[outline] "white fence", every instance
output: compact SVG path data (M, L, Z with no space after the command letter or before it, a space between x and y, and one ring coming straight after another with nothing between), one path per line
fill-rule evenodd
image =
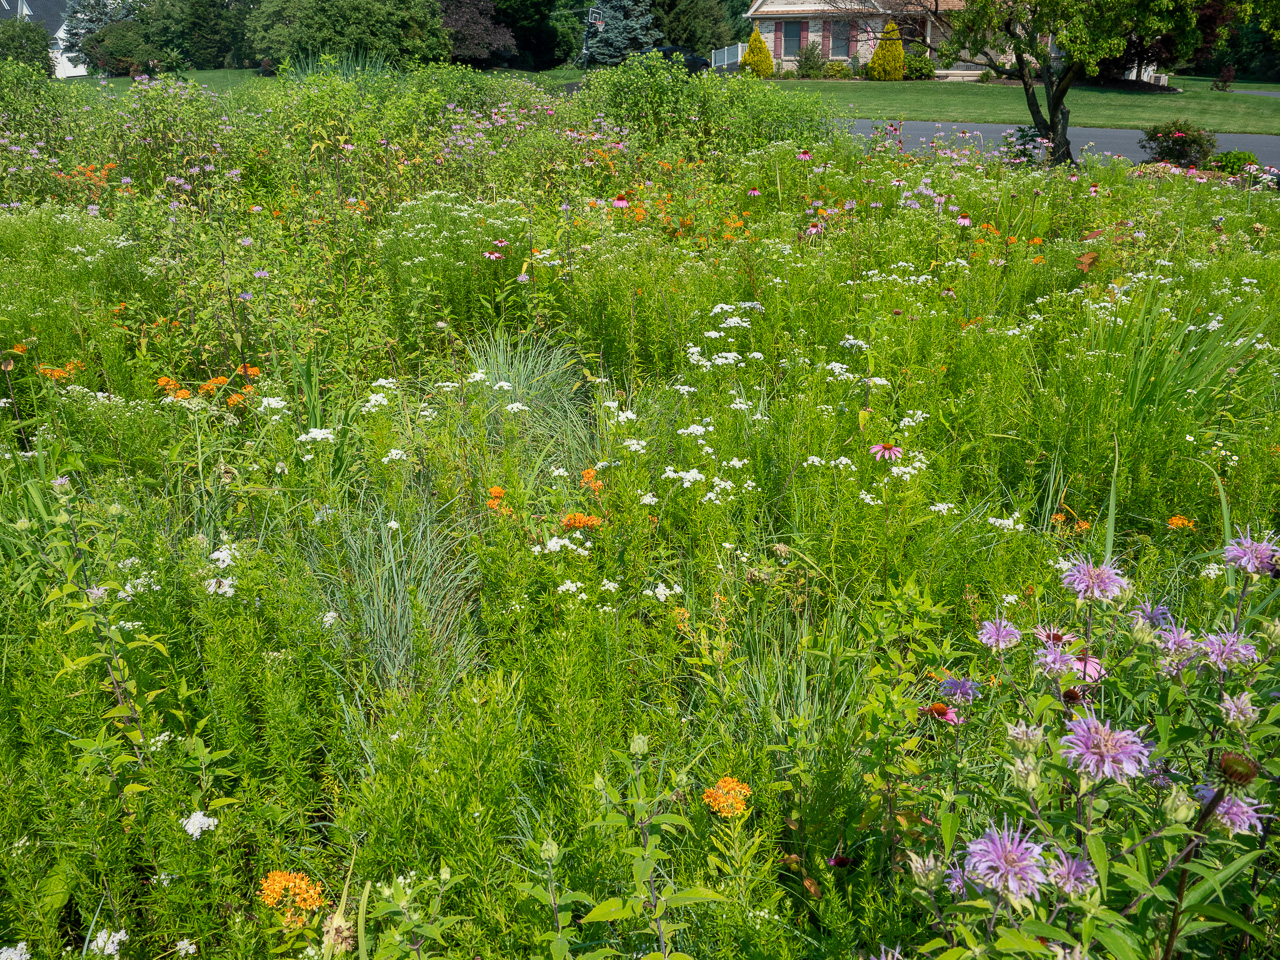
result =
M746 54L748 47L747 43L739 43L712 51L711 64L713 68L729 67L738 64Z

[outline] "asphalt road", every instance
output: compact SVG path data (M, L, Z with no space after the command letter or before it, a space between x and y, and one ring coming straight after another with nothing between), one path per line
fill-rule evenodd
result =
M1077 156L1084 152L1124 157L1136 161L1145 160L1145 153L1137 146L1142 132L1138 130L1082 127L1071 127L1069 133L1070 142ZM905 146L914 147L939 139L958 137L980 138L982 144L1001 145L1004 132L1013 128L1009 125L995 124L936 123L924 121L905 121L902 125L902 138ZM1253 152L1263 164L1280 168L1280 136L1270 135L1217 133L1219 150L1247 150ZM853 127L857 134L872 135L874 120L856 120Z

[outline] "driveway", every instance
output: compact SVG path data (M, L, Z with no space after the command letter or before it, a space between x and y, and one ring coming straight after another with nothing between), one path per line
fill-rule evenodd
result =
M977 138L985 145L1001 146L1004 132L1013 128L1003 124L985 124L935 123L924 121L905 121L902 125L902 138L906 146L913 147L941 139L958 137ZM1145 160L1145 152L1137 146L1142 132L1138 130L1083 127L1071 127L1069 133L1070 142L1077 156L1084 152L1124 157L1136 161ZM1263 164L1280 168L1280 136L1269 135L1217 133L1219 150L1247 150L1253 152ZM857 120L854 124L855 133L871 136L875 120Z

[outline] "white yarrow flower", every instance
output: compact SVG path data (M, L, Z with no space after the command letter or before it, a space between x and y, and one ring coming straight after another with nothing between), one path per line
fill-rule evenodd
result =
M218 818L209 816L200 810L196 810L187 818L181 822L182 828L194 839L199 839L204 832L211 832L216 828L219 822Z

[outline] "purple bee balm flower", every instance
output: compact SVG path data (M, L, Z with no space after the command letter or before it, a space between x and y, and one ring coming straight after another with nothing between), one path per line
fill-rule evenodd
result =
M247 301L251 300L253 296L252 292L246 291L239 294L239 298L243 301Z
M1276 572L1280 551L1276 543L1266 536L1260 541L1251 540L1250 532L1247 527L1243 533L1237 529L1238 537L1230 541L1223 554L1223 560L1241 570L1254 574L1269 575Z
M1034 662L1038 670L1049 676L1060 677L1075 673L1077 665L1076 658L1061 647L1051 646L1045 646L1035 654Z
M1267 804L1253 803L1246 797L1241 797L1229 793L1224 796L1213 817L1213 823L1230 833L1260 833L1262 816L1260 812ZM1202 802L1207 804L1215 794L1215 788L1206 784L1196 788L1195 794Z
M984 621L978 633L978 639L985 645L996 650L1002 650L1016 645L1021 639L1021 632L1010 623L998 615L994 621Z
M1038 887L1046 881L1044 870L1043 845L1031 842L1029 836L1023 836L1020 829L1010 829L1006 823L1002 829L991 828L980 838L970 843L966 852L965 872L1001 894L1020 898L1031 897L1039 899Z
M890 460L892 462L901 458L903 454L903 450L890 443L879 443L870 447L869 452L872 453L877 461L884 459Z
M1198 645L1201 654L1209 663L1224 672L1228 671L1232 665L1253 663L1259 659L1256 647L1246 642L1246 635L1236 632L1225 631L1217 634L1207 634Z
M1135 731L1111 729L1109 722L1103 723L1091 712L1066 723L1069 733L1061 739L1062 755L1077 769L1095 781L1109 777L1121 782L1146 770L1149 760L1150 750Z
M265 279L269 277L269 272L265 270L259 270L254 272L254 277L260 279Z
M1131 613L1135 626L1144 624L1153 629L1159 629L1169 626L1172 622L1172 617L1169 608L1161 604L1148 601L1141 601Z
M981 684L971 679L963 678L948 677L941 682L940 688L942 697L964 703L971 703L980 697Z
M1094 868L1088 861L1068 856L1059 851L1057 863L1050 869L1049 882L1070 896L1085 894L1096 885Z
M1157 632L1157 638L1164 653L1174 655L1188 651L1195 645L1193 635L1183 627L1172 622L1169 626Z
M1107 564L1094 565L1088 557L1079 557L1071 567L1062 574L1062 581L1065 586L1074 591L1079 599L1109 601L1129 588L1129 583L1118 570Z
M1260 713L1258 708L1252 704L1252 693L1247 690L1236 696L1224 698L1221 707L1224 719L1227 723L1243 727L1249 727L1259 719Z

